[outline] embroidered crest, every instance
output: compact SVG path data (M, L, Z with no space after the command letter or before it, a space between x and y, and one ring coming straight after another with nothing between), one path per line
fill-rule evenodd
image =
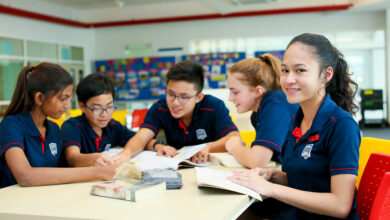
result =
M52 155L55 156L57 153L57 144L55 143L51 143L49 144L49 148L50 150Z
M311 151L313 147L313 144L307 144L303 150L301 154L301 155L305 160L310 157L311 157Z
M200 140L204 140L207 136L206 131L203 129L198 129L196 130L197 138Z
M105 150L103 151L107 151L111 148L111 144L107 144L105 147Z

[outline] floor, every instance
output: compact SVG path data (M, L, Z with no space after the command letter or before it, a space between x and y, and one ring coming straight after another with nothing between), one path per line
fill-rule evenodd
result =
M385 139L390 140L390 128L363 128L365 129L361 129L362 135L362 137L371 137Z

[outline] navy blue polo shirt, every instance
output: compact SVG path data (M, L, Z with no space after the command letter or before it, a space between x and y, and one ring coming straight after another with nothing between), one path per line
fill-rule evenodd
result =
M291 124L287 139L284 145L282 153L283 165L283 170L287 173L288 183L290 187L301 190L315 192L322 192L326 193L331 192L331 176L341 174L349 174L358 175L359 148L361 139L359 127L350 114L336 105L327 94L313 121L310 129L303 136L300 127L303 116L302 109L299 109ZM290 219L321 219L325 217L295 208ZM359 219L356 210L356 189L354 199L350 214L347 219Z
M154 104L148 111L143 123L141 124L141 128L147 128L153 131L157 135L160 129L164 129L167 142L167 144L178 149L184 146L200 144L215 141L223 137L229 133L238 130L234 123L232 121L228 110L222 100L210 95L205 95L203 99L195 106L192 119L190 125L186 128L179 119L173 118L169 110L165 99L160 100Z
M44 122L46 129L46 136L43 137L34 123L29 112L28 111L23 113L8 116L4 118L0 124L0 160L2 177L0 183L0 187L12 185L17 183L7 164L4 156L6 151L11 148L17 147L23 150L29 162L32 167L57 167L61 152L60 137L60 131L57 124L46 119Z
M62 150L65 151L67 147L74 145L79 147L81 153L90 153L101 152L106 151L112 147L121 146L121 147L125 146L129 139L135 135L135 132L131 131L125 126L124 126L117 121L112 119L109 122L107 126L103 128L103 132L101 137L96 134L89 124L85 114L81 114L83 115L77 117L71 118L64 122L61 128L61 132Z
M252 142L251 146L258 145L262 145L267 147L273 150L274 152L272 160L276 161L280 161L280 155L282 147L285 141L285 138L288 132L290 122L293 116L299 107L299 104L289 104L285 95L281 90L276 90L268 92L261 101L257 112L253 112L251 116L251 122L256 131L256 136L255 141Z

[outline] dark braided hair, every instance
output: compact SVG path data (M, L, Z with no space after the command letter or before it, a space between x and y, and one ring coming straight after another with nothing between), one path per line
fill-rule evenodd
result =
M358 86L357 83L352 80L349 71L347 62L344 60L344 56L331 44L327 38L321 35L308 33L303 34L299 35L292 39L287 48L295 43L299 43L310 46L313 50L313 52L317 57L320 64L320 74L322 74L326 68L331 67L333 68L334 72L332 79L326 84L326 92L330 94L331 99L339 106L349 113L354 114L358 111L358 107L354 102L353 104L353 99L357 91Z

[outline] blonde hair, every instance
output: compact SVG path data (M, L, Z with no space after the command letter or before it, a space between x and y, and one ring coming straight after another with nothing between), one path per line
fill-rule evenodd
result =
M250 58L242 60L233 65L229 70L229 73L232 74L240 73L242 76L237 78L242 82L252 87L261 86L267 91L271 91L276 89L280 89L280 80L279 80L281 73L281 63L279 59L270 54L265 54L255 58Z

